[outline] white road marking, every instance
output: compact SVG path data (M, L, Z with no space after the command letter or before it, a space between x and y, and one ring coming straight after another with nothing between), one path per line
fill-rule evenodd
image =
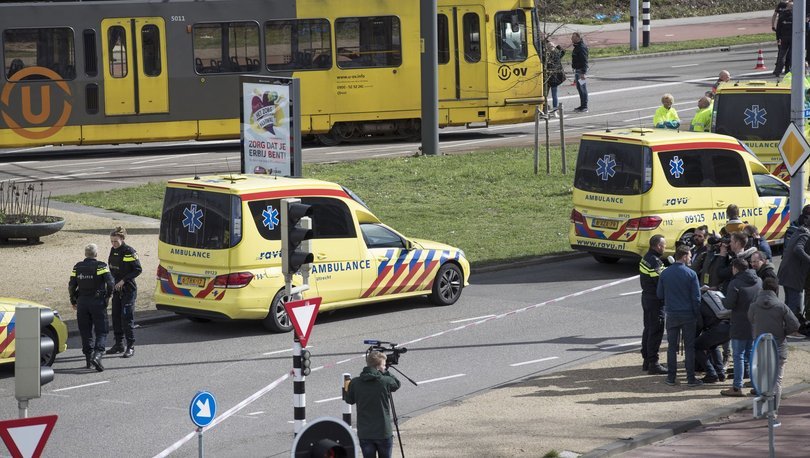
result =
M262 354L265 355L271 355L283 353L287 352L291 352L294 350L291 348L287 348L289 349L278 350L270 352L264 353ZM310 350L316 347L314 346L307 346L305 349Z
M316 403L321 403L333 401L338 400L342 400L342 397L332 397L334 398L330 398L319 400L313 401Z
M422 385L434 382L447 380L450 379L466 376L466 374L461 373L459 374L431 379L423 381L418 381L417 383L418 385Z
M98 381L100 382L95 382L76 386L68 387L52 390L52 392L58 392L76 389L85 387L92 386L109 383L109 381Z
M87 181L106 182L110 183L129 184L138 184L137 182L131 181L114 180L104 179L92 179Z
M73 164L71 166L85 165L100 164L102 163L121 162L129 163L129 160L126 158L120 158L118 159L110 159L94 161L81 162ZM69 165L61 164L56 164L52 165L45 165L39 168L42 169L57 168L63 168Z
M620 296L626 296L638 294L642 292L642 290L638 290L640 291L634 291L625 293L621 293Z
M247 414L247 415L252 416L259 415L264 413L264 411L255 411L257 412L252 412Z
M176 163L168 163L164 164L158 164L145 166L133 167L128 170L137 170L151 168L164 168L170 166L174 166L178 164Z
M127 405L131 405L135 403L131 402L118 400L108 399L100 399L100 401L112 403L122 404Z
M511 367L515 367L520 366L531 364L548 361L558 359L557 355L552 357L548 357L540 359L510 364Z
M212 428L218 424L236 413L262 396L277 387L280 383L289 378L289 374L285 374L239 403L218 416L207 426L203 428L203 432ZM197 430L191 432L155 456L155 458L160 458L165 457L176 450L197 435Z
M620 344L610 346L606 347L601 347L601 350L611 350L620 348L624 347L640 345L642 341L634 341L636 342L631 342Z
M479 320L485 318L490 318L496 316L489 314L491 315L486 315L477 317L462 319L450 321L451 324L459 323L461 322Z
M695 63L693 64L675 65L671 66L671 68L678 68L691 67L701 65L699 64Z
M176 159L181 155L166 155L168 156L163 156L155 158L138 161L132 162L132 164L139 164L159 161L169 159ZM202 152L200 153L183 154L182 157L184 158L206 154Z
M341 364L352 361L358 357L354 357L352 358L351 358L339 361L334 364L338 365L336 364Z
M372 155L371 157L385 157L394 155L407 154L415 154L411 151L407 150L402 150L404 151L398 151L390 153L384 153Z

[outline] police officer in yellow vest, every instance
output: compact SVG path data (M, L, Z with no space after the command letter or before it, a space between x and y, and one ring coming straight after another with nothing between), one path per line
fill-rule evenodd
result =
M698 104L698 109L693 118L690 127L690 131L701 132L711 132L712 110L712 100L708 97L705 96L700 98Z
M662 98L662 106L657 109L654 115L653 121L654 127L658 128L677 129L680 127L680 119L676 110L672 106L674 103L674 97L670 94L666 93Z

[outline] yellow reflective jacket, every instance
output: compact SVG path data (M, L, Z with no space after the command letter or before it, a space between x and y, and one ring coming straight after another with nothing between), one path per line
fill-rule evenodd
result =
M654 127L661 128L678 129L680 126L680 119L675 109L671 107L668 109L662 106L655 111L653 121Z
M696 113L691 122L690 130L698 132L710 132L711 130L712 110L713 108L711 104L709 107L703 109L699 109Z

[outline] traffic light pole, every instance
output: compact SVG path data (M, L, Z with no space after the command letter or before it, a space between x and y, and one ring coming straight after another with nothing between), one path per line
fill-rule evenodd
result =
M41 386L52 381L54 377L53 368L41 366L41 355L56 351L56 343L49 337L43 336L43 332L52 322L55 314L50 309L30 306L16 306L15 311L15 360L14 364L15 374L15 397L18 401L19 418L27 418L28 412L29 400L41 397Z
M804 64L805 60L805 46L795 46L790 50L792 63L790 71L792 75L791 88L791 121L801 133L805 132L804 126L805 90L804 84L805 78ZM805 176L805 165L802 165L796 173L791 177L789 205L790 209L790 222L796 222L801 213L805 188L807 184ZM793 43L805 44L806 23L802 20L794 20L792 32ZM793 6L793 18L805 18L806 10L806 5L804 1L796 1Z
M294 394L293 398L294 410L294 434L297 435L303 430L306 425L306 407L305 384L305 377L303 373L302 357L301 356L303 348L300 343L298 336L295 335L293 349L293 382Z

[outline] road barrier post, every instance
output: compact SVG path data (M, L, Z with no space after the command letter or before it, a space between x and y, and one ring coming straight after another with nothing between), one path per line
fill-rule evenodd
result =
M350 428L352 421L352 409L351 405L346 401L346 397L349 387L351 380L351 373L343 373L343 379L342 392L341 392L344 403L343 408L342 419Z

